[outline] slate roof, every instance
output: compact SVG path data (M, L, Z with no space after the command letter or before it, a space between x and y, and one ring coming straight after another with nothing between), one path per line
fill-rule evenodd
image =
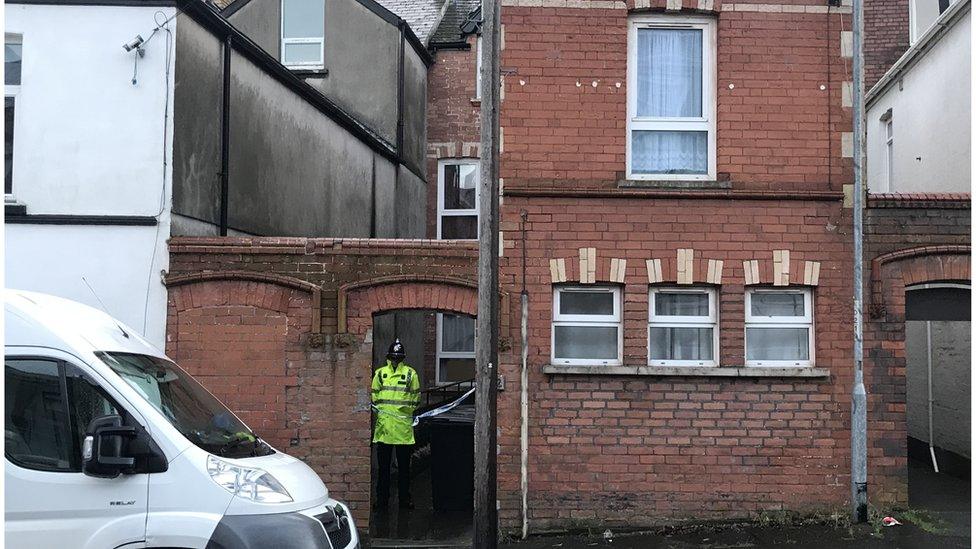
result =
M428 44L434 31L441 19L441 12L445 3L454 0L377 0L381 5L405 21L424 45Z
M431 37L429 43L446 43L463 41L467 33L461 29L473 14L480 22L480 14L481 0L447 0L448 6L436 30ZM470 28L471 24L466 26Z

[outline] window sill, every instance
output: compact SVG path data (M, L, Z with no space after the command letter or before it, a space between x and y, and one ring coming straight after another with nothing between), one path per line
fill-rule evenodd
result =
M729 180L645 180L625 179L617 182L619 188L628 189L708 189L732 189L732 182Z
M481 99L479 98L471 98L470 100L471 104L477 106L481 104Z
M824 368L808 367L715 367L681 366L586 366L561 365L544 365L543 372L547 374L592 375L670 376L679 377L741 377L764 378L830 378L830 371Z
M326 78L329 74L328 69L322 68L317 68L313 69L307 68L289 68L294 75L303 78Z

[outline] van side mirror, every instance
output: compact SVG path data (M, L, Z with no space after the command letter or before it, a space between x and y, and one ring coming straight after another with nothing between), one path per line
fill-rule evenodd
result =
M124 426L122 417L118 415L107 415L94 418L88 426L82 449L83 472L90 476L104 478L115 478L125 470L135 466L135 458L127 455L127 441L136 437L137 433L134 427Z

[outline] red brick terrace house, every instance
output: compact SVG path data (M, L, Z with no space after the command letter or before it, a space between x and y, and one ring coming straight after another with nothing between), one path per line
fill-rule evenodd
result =
M849 420L852 361L851 209L847 200L852 182L850 97L851 9L822 0L770 0L740 3L716 0L512 0L504 2L502 63L503 291L529 293L528 523L533 530L589 525L641 526L671 519L744 516L762 511L838 509L849 501ZM871 371L870 491L873 503L904 501L904 455L888 449L904 440L904 420L886 402L900 396L894 370ZM513 529L521 524L519 410L517 347L500 369L509 387L499 398L499 494L502 526ZM518 306L510 309L511 341L518 342Z
M851 7L822 0L504 0L502 66L502 333L498 492L502 529L514 532L526 517L532 531L588 525L633 527L684 518L741 517L762 511L839 509L849 500L849 420L852 358L851 114L850 99ZM255 353L268 353L273 377L255 377L250 388L240 373L218 372L210 382L266 422L281 448L310 462L337 496L351 503L359 525L367 527L370 492L368 395L374 315L393 310L425 310L458 316L475 314L474 239L471 183L478 179L477 2L447 1L426 44L433 53L427 91L427 234L430 239L183 238L172 243L170 330L195 344L199 325L243 344L239 363ZM897 362L869 364L869 491L873 504L906 501L905 381ZM529 293L527 509L521 505L519 313L517 293Z

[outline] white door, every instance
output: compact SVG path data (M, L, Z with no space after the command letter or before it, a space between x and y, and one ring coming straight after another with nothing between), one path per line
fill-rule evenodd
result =
M12 549L81 548L111 549L124 545L129 548L142 546L145 536L148 489L148 474L122 475L112 479L90 477L81 472L81 446L88 423L96 416L118 413L131 419L106 392L69 361L50 357L11 356L8 352L5 358L5 546Z

